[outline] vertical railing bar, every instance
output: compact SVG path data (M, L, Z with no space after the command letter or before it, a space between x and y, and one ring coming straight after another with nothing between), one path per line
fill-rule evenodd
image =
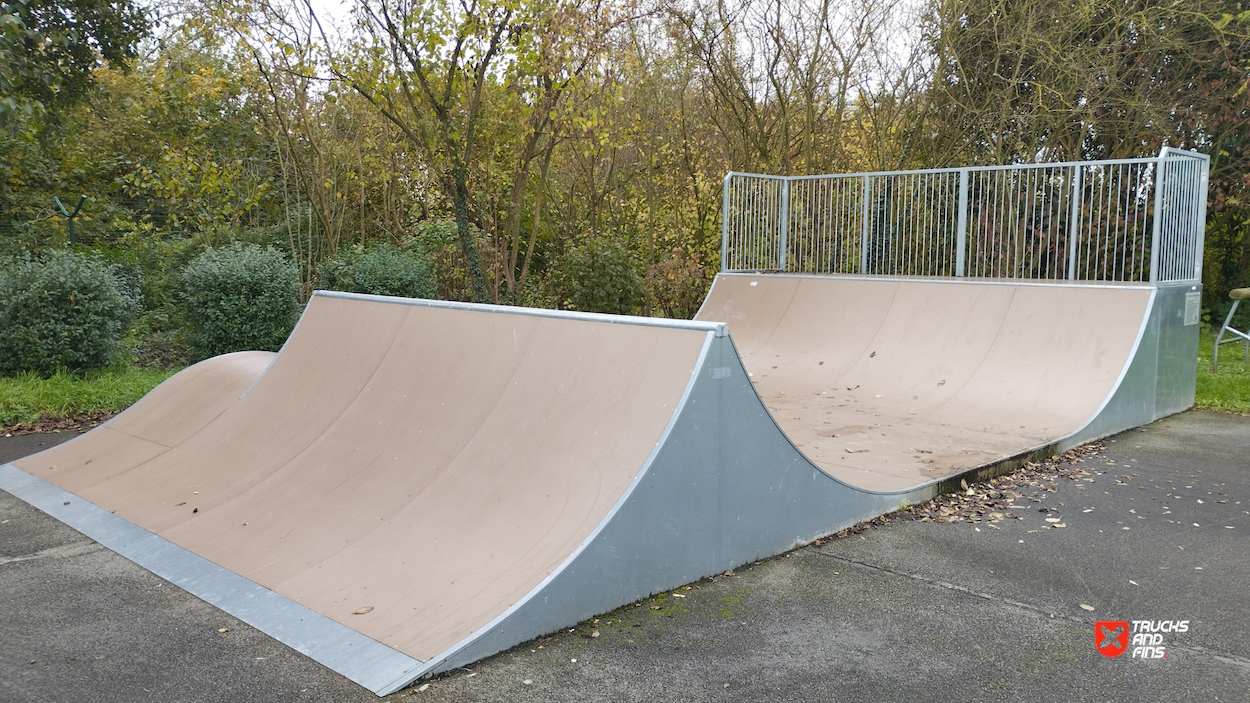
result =
M964 276L964 267L968 258L966 251L968 244L968 169L959 169L959 222L955 230L955 276Z
M1192 249L1193 263L1193 280L1202 281L1204 241L1205 237L1205 222L1209 173L1209 161L1194 159L1195 175L1191 189L1191 195L1194 199L1194 216L1193 225L1196 229L1195 244Z
M1119 181L1120 169L1117 165L1110 173L1114 175L1111 181L1111 195L1106 206L1109 216L1110 233L1111 237L1111 280L1123 280L1123 273L1118 273L1119 260L1117 260L1120 249L1120 220L1118 215L1120 206L1120 188Z
M1003 175L1006 171L997 171L994 175L994 225L996 244L995 248L999 251L998 259L994 260L994 268L989 274L995 278L1002 278L1006 262L1003 254L1006 249L1006 243L1003 233Z
M1159 240L1161 225L1163 194L1162 188L1164 184L1163 172L1164 160L1162 152L1154 170L1154 213L1151 236L1151 256L1149 281L1156 284L1159 280L1158 269L1160 259Z
M1101 265L1101 275L1100 280L1108 281L1108 255L1110 250L1108 246L1109 230L1109 220L1107 216L1109 209L1109 175L1108 170L1104 168L1101 175L1100 184L1099 213L1101 217L1100 222L1100 230L1101 248L1099 260Z
M1132 233L1130 228L1132 203L1131 199L1132 189L1132 181L1131 170L1126 167L1122 167L1126 174L1122 176L1123 183L1121 187L1122 191L1121 197L1122 225L1125 233L1123 247L1121 252L1123 273L1124 280L1129 281L1136 280L1132 252Z
M871 176L863 176L861 182L861 226L860 249L860 274L868 274L868 244L871 227L869 217L870 204Z
M1051 246L1050 213L1050 205L1054 201L1053 176L1053 169L1047 169L1038 186L1038 209L1035 213L1034 221L1035 232L1034 236L1035 246L1041 246L1041 251L1037 258L1039 271L1044 270L1046 279L1052 279L1054 275L1054 259Z
M1146 194L1142 192L1145 185L1145 168L1141 165L1135 165L1134 217L1134 246L1136 254L1135 273L1135 280L1141 280L1148 276L1147 268L1148 264L1146 259L1148 248L1144 233L1145 229L1144 222L1146 215L1146 210L1143 206L1143 198Z
M722 220L722 247L721 258L723 270L738 270L730 254L734 247L733 233L739 219L734 216L734 209L733 200L734 194L732 177L727 174L723 187Z
M995 278L1003 278L1004 262L1003 252L1006 248L1003 233L1003 171L998 171L994 176L994 223L995 237L998 241L994 248L999 251L998 259L994 260L994 269L989 274Z
M925 219L921 232L921 256L924 263L924 275L929 276L935 275L937 258L933 247L934 243L933 232L935 224L935 214L933 210L933 197L934 189L944 179L944 174L936 174L925 178L925 184L922 194L922 210Z

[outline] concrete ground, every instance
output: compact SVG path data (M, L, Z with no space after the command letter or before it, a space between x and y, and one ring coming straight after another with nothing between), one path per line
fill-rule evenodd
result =
M1084 460L1092 480L1058 481L1055 492L1038 491L1021 519L982 524L901 521L804 548L633 605L395 694L394 698L447 701L685 701L1100 700L1250 701L1250 418L1193 411L1114 437L1098 457ZM373 695L0 491L0 700L11 701L370 701ZM1105 658L1094 649L1094 622L1098 620L1189 620L1187 633L1164 635L1166 659ZM0 438L0 463L30 453L61 435Z

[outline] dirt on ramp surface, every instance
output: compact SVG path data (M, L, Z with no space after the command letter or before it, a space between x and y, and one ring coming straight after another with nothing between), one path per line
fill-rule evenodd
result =
M726 322L758 392L784 432L808 458L829 473L853 485L872 490L898 490L1022 453L1071 434L1092 418L1111 394L1133 354L1151 299L1150 287L813 276L720 274L697 318Z

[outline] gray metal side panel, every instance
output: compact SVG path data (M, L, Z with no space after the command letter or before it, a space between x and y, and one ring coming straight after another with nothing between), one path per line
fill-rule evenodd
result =
M1196 371L1200 321L1194 320L1195 324L1185 325L1186 296L1195 295L1200 304L1202 289L1195 281L1188 284L1159 286L1155 307L1159 329L1156 419L1183 411L1193 406L1195 395Z
M779 429L754 391L730 338L714 338L692 388L668 436L648 468L617 510L607 517L590 544L508 615L452 650L431 660L421 675L452 669L655 593L771 555L897 508L902 500L932 493L932 486L899 493L874 493L846 486L809 463Z
M106 547L376 693L398 677L418 670L422 663L203 558L92 503L29 474L10 464L0 465L0 487Z
M1140 426L1187 409L1193 405L1196 381L1196 360L1199 324L1184 325L1185 295L1201 292L1201 287L1193 282L1156 286L1131 361L1117 386L1107 401L1083 427L1055 443L1056 451L1062 451L1088 441Z

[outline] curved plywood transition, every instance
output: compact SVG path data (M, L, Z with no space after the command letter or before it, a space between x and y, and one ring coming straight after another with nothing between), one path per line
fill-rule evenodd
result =
M426 660L473 633L531 591L586 539L642 468L676 409L709 333L704 329L646 326L462 310L317 295L284 350L245 396L238 397L268 361L267 355L221 357L189 368L105 427L15 465L224 567L416 659Z
M809 459L832 475L855 486L873 490L899 490L1029 451L1072 433L1089 421L1112 392L1133 354L1140 329L1150 307L1151 287L994 283L967 281L731 274L718 276L697 319L726 322L759 394L784 432Z

